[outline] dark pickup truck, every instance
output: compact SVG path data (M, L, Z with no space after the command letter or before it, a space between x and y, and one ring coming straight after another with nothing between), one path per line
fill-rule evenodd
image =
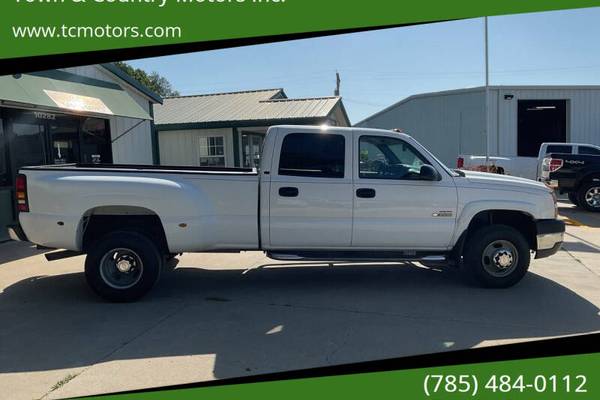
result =
M542 180L555 189L556 187L561 194L567 193L571 202L577 206L589 211L600 212L600 155L568 154L561 154L553 153L546 156L543 161L542 168Z

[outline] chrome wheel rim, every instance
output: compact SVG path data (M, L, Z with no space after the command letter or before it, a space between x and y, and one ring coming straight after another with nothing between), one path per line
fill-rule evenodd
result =
M585 195L585 200L587 204L591 207L596 208L600 208L600 186L596 186L588 189Z
M511 274L515 269L518 263L518 252L515 246L510 242L506 240L497 240L490 243L485 249L482 256L482 264L487 273L495 277L505 277Z
M122 248L117 248L109 251L103 256L100 262L100 275L103 281L109 286L115 289L123 290L133 287L140 281L143 271L143 262L137 253L130 249Z

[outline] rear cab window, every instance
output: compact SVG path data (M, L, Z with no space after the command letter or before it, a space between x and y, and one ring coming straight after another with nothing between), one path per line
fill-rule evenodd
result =
M283 138L278 169L279 176L293 176L342 179L345 175L345 158L346 140L343 135L331 133L290 133Z
M548 145L546 150L546 154L555 153L568 154L572 154L573 152L573 147L569 145Z

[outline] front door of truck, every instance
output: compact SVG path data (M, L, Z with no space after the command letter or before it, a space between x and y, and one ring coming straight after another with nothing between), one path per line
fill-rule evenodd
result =
M306 131L291 131L278 137L275 148L281 150L275 152L271 174L269 200L270 204L269 231L271 248L286 249L325 249L346 248L351 245L352 225L352 167L351 160L352 136L350 131L343 132L330 128L323 131L314 130Z
M446 249L451 240L455 224L457 204L457 193L453 180L445 171L441 171L440 180L430 181L420 179L421 166L436 164L412 145L396 134L372 136L355 132L355 149L354 212L353 235L352 245L356 248L386 248L391 250L412 249Z

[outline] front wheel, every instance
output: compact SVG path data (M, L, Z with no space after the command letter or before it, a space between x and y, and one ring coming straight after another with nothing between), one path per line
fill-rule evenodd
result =
M162 262L162 256L153 242L141 233L121 231L108 234L95 243L87 255L85 263L85 276L90 287L101 297L112 302L129 302L137 300L143 296L152 288L159 278Z
M530 247L522 234L513 228L505 225L491 225L480 229L473 233L465 245L464 260L464 268L469 278L480 286L492 288L505 288L513 286L523 278L529 268L530 260Z
M600 212L600 182L590 182L582 185L578 192L578 199L580 206L589 211L596 212Z

